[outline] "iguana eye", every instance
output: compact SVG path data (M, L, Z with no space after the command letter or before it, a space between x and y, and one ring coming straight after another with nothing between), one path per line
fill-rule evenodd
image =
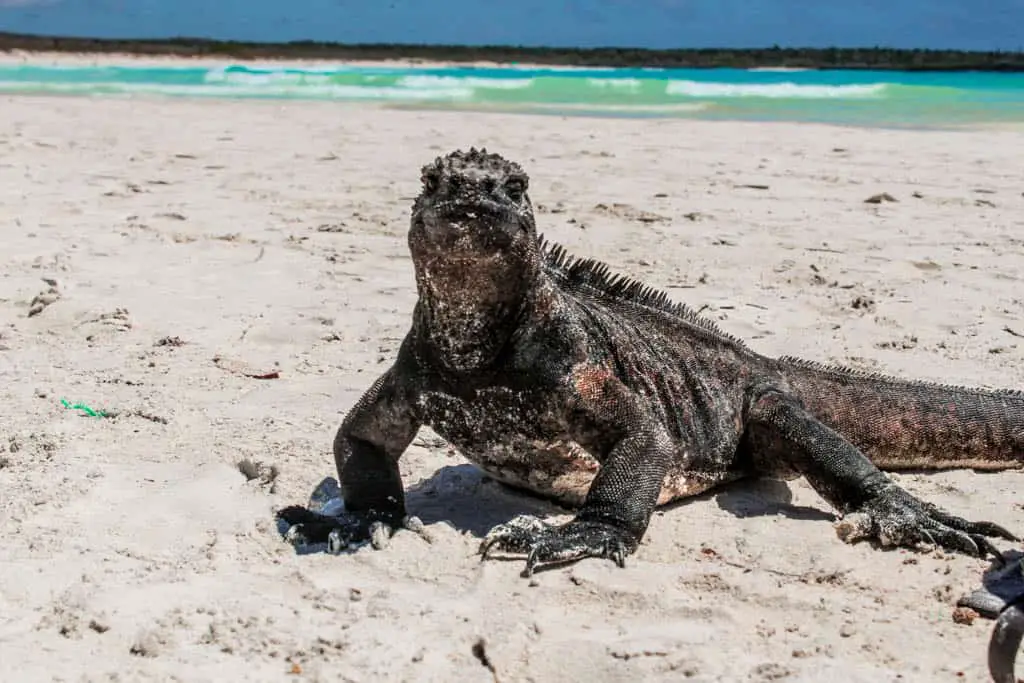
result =
M439 176L435 173L430 172L422 174L421 179L425 193L432 193L436 192L439 186Z
M521 178L509 178L504 185L504 189L509 198L515 201L519 201L522 199L526 189L526 185Z

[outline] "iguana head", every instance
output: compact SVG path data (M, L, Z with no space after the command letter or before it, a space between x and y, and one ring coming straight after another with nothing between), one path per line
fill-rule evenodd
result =
M462 365L482 362L489 351L494 351L507 331L541 269L541 257L532 207L527 192L529 177L518 164L485 150L471 149L467 152L455 151L422 167L422 189L413 205L408 239L423 313L429 317L428 328L438 344L450 346L443 356L464 356Z
M413 248L425 251L445 252L453 258L467 259L491 257L514 248L519 244L535 241L535 226L531 204L527 193L529 178L519 165L485 150L470 149L470 152L455 151L423 167L421 175L422 189L413 206L411 239L415 241Z
M418 274L430 276L432 281L419 283L444 288L434 293L448 300L465 296L502 299L513 294L517 283L531 276L540 260L533 211L527 192L529 178L519 165L485 150L470 149L469 152L456 151L438 159L422 168L422 189L413 206L409 239L410 248Z

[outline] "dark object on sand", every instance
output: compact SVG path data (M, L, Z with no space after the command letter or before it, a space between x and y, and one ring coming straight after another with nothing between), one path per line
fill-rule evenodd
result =
M958 606L971 608L984 617L996 619L989 642L988 665L994 683L1018 683L1014 672L1016 659L1024 633L1024 553L1007 553L1003 562L989 570L983 578L983 586L957 601Z
M989 670L995 683L1016 683L1020 680L1015 675L1016 656L1019 650L1024 632L1024 594L1014 602L1008 605L997 618L990 641L988 659Z

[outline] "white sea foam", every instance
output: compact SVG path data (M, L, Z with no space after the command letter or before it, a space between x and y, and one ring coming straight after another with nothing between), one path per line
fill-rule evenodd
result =
M641 79L631 78L587 78L588 85L600 88L606 88L628 90L638 90L642 83Z
M646 104L618 104L596 103L522 103L517 106L527 109L541 111L567 111L621 113L670 114L691 113L708 110L712 105L705 103Z
M533 82L532 78L518 78L514 79L500 78L464 77L427 75L412 75L402 77L395 84L404 88L420 90L440 88L465 87L476 89L488 89L515 90L529 87Z
M343 65L317 64L303 65L299 67L283 67L279 65L268 64L264 65L256 64L247 64L243 66L235 64L226 64L222 66L211 67L204 77L207 82L220 82L235 79L244 79L250 76L258 77L267 75L271 78L294 77L306 75L319 76L326 76L350 73L359 73L359 69L347 68Z
M151 84L107 82L69 83L19 82L0 81L0 92L46 92L68 94L135 94L210 97L293 97L321 99L358 100L417 101L444 100L455 101L471 99L474 91L470 88L438 88L430 90L415 90L393 87L379 87L333 84L304 85L274 84L191 85L173 84Z
M887 85L883 83L848 85L807 85L790 82L774 83L755 83L739 84L715 82L703 82L687 80L672 80L666 84L666 94L702 98L745 97L822 99L831 98L871 98L881 96Z
M330 83L331 72L313 72L261 71L227 71L223 69L211 69L204 77L205 83L217 83L255 85L278 84L313 85L326 84Z
M549 72L577 72L581 71L594 72L613 72L617 70L617 67L595 66L553 65L543 65L534 67L528 66L517 67L517 68L528 69L541 70Z

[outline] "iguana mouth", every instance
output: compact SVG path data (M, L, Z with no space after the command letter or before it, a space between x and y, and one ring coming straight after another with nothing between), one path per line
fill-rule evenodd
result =
M477 201L468 201L464 200L444 202L434 206L430 212L439 219L448 221L485 224L489 227L497 227L505 224L518 227L518 222L513 208L488 199L481 199Z
M428 210L419 220L424 232L433 243L452 250L451 255L455 256L457 252L480 253L500 252L510 247L515 237L522 229L518 221L508 210L479 204L450 203Z

